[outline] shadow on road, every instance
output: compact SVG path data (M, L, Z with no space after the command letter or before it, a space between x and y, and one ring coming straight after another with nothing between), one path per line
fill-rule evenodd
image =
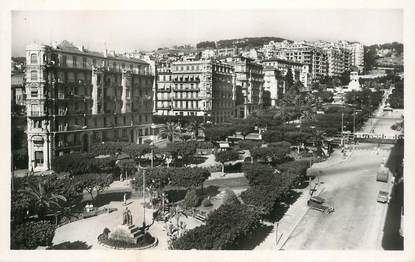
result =
M278 201L276 201L276 202L273 209L270 214L264 217L264 220L274 223L282 218L285 214L289 208L291 204L295 203L295 202L299 197L302 193L303 192L297 192L293 190L290 190L287 194Z
M384 233L382 241L382 247L386 250L403 250L403 237L400 236L399 231L401 220L400 213L401 215L401 208L404 202L404 192L403 194L404 187L403 182L397 183L399 179L403 177L403 171L402 160L404 156L404 145L403 141L399 141L392 149L391 153L386 163L386 165L391 171L395 176L395 185L392 190L392 196L391 200L386 217L384 228Z

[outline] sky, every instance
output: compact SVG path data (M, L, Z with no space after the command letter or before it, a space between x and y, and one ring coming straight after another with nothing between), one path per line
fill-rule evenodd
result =
M106 49L119 51L136 50L152 50L162 47L187 44L194 45L198 42L247 37L273 36L294 40L325 40L329 41L338 40L358 41L366 45L398 41L403 42L403 11L398 9L267 9L235 10L150 10L128 11L12 11L12 56L24 56L25 46L33 42L49 44L53 41L67 40L76 44L81 44L89 49L98 51Z

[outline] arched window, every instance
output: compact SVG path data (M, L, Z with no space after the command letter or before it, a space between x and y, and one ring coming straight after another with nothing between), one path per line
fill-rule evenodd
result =
M36 70L34 70L30 72L30 79L33 80L38 80L38 75Z
M31 62L31 64L37 64L38 62L38 58L37 54L31 54L30 60Z

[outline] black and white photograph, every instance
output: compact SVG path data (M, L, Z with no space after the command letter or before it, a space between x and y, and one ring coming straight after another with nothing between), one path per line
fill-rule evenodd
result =
M352 5L347 8L232 8L112 9L90 8L10 9L10 70L5 71L10 79L11 91L4 103L9 103L10 146L2 150L8 158L2 173L7 193L3 198L10 203L4 211L10 231L2 236L11 251L41 252L42 256L65 250L76 250L88 253L110 252L193 251L272 251L275 255L301 251L351 251L404 253L412 248L406 244L408 234L406 209L410 201L405 194L408 170L406 135L410 132L406 119L413 118L405 109L404 96L408 99L407 76L405 53L414 46L405 45L404 8L356 8Z

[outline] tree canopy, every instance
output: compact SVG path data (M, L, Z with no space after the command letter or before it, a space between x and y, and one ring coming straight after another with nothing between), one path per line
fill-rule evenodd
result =
M239 159L240 157L238 152L234 150L230 150L226 151L221 151L216 153L215 156L216 161L217 161L223 164L224 163L230 161L234 161Z

